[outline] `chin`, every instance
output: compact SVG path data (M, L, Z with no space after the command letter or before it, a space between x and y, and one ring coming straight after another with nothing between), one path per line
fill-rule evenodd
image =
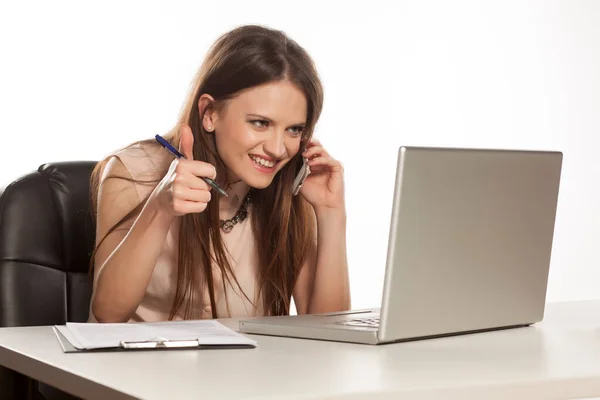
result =
M256 165L248 156L248 164L238 164L235 173L238 177L251 187L257 189L265 189L271 185L275 177L287 163L289 159L277 161L279 165L275 165L271 168L265 168L264 166Z
M273 180L271 179L258 179L255 177L247 177L249 178L244 177L243 179L246 184L255 189L259 190L264 189L268 187L272 184Z

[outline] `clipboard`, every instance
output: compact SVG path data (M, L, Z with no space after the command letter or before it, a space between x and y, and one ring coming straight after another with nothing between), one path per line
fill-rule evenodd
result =
M150 350L155 351L159 350L210 349L242 349L255 348L256 344L202 344L197 340L169 340L162 338L151 340L136 342L121 341L118 347L108 347L89 349L75 347L71 341L77 342L72 336L68 338L69 334L69 330L62 330L56 326L52 326L53 330L64 353L81 353L104 352L127 351L135 351Z

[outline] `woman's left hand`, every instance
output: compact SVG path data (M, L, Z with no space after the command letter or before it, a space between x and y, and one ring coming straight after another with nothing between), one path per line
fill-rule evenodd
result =
M344 197L344 188L343 169L341 163L330 156L318 140L313 139L307 144L305 152L301 155L308 159L308 164L310 168L310 173L300 190L300 194L311 204L316 211L328 209L334 209L343 210L345 206Z

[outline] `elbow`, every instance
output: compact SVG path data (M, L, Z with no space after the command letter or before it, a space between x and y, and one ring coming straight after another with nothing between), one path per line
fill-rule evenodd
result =
M120 323L129 321L129 316L121 312L121 313L115 310L115 307L111 307L100 300L95 296L92 301L91 308L91 312L95 319L99 323Z
M351 310L351 303L350 299L339 299L339 301L331 302L325 302L310 304L307 309L307 314L314 314L331 313L349 311Z

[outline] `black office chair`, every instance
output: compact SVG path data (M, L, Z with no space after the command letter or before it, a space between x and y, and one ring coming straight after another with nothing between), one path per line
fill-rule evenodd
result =
M95 237L95 228L90 209L89 179L95 162L81 161L43 164L35 171L24 176L8 185L0 194L0 327L8 327L64 324L68 322L83 322L87 320L91 295L92 281L88 268ZM0 386L4 397L21 399L34 393L37 398L55 399L74 398L46 385L32 381L13 371L0 369Z

